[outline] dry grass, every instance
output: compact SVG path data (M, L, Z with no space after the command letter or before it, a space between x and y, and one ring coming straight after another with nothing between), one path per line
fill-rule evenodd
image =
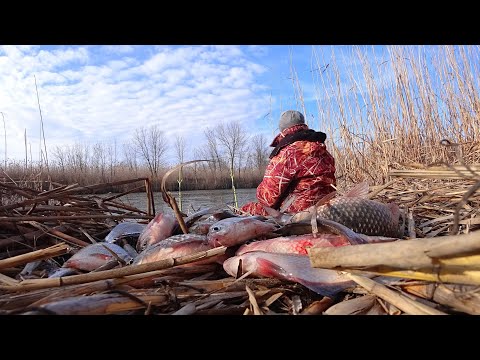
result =
M319 127L326 130L330 136L327 143L337 161L339 178L348 184L366 180L373 184L380 184L388 181L390 169L404 169L407 164L417 163L426 165L437 164L471 164L480 162L479 70L477 65L479 60L479 46L412 46L388 46L385 52L379 53L378 49L357 47L352 53L341 54L342 63L355 58L361 64L360 68L352 67L341 73L336 59L329 59L322 53L315 53L316 68L329 61L329 66L316 81L318 92L318 107ZM341 78L348 78L347 84L339 82Z
M374 61L364 48L357 48L353 55L359 59L361 66L341 74L334 57L317 79L319 127L329 134L328 146L336 159L340 193L354 183L366 180L372 185L370 197L383 202L394 202L401 206L405 238L411 241L480 231L480 193L479 96L478 46L438 46L428 47L409 47L389 46L385 54L377 54ZM100 276L98 281L21 292L22 267L5 268L0 274L0 312L6 314L25 313L72 314L239 314L328 314L327 308L341 304L330 313L343 314L385 314L420 313L480 314L480 302L477 285L451 284L434 281L414 280L408 272L396 269L395 278L376 278L374 283L354 277L361 285L347 290L334 299L319 296L298 284L271 279L231 278L217 265L184 266L131 275L121 281ZM53 232L32 227L32 222L3 220L0 242L3 246L2 258L8 258L65 241ZM2 199L7 193L11 197L4 207L27 200L38 200L45 174L31 171L32 177L21 176L25 186L3 187ZM90 241L77 230L80 222L73 217L70 221L50 214L42 224L84 242ZM225 183L226 188L230 187L228 171L223 178L218 174L196 175L190 170L184 174L183 190L189 184ZM4 216L24 220L34 211L48 211L43 201L33 201L27 206L5 210ZM468 254L474 263L464 265L465 276L478 276L477 251ZM108 227L103 219L89 222L91 232L99 233ZM63 179L68 183L81 181L86 172L78 171ZM326 61L322 53L315 53L316 67L321 68ZM31 280L39 280L45 276L45 271L37 270L30 275ZM100 211L92 201L86 201L84 210ZM244 174L259 174L254 168L241 172L237 178L240 182ZM341 86L340 77L349 78L350 86ZM126 174L117 169L115 179ZM304 100L300 88L298 100Z

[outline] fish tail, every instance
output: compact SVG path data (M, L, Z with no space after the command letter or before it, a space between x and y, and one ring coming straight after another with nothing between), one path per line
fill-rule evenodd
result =
M355 197L366 198L368 194L369 190L369 187L368 182L362 182L357 184L347 192L344 196L345 197Z
M351 229L335 221L323 218L324 217L317 216L317 222L321 225L326 227L335 233L344 236L352 245L365 244L367 243L366 239L362 235L357 233Z
M292 278L291 280L301 284L318 294L332 298L340 292L354 285L354 281L346 281L341 283L335 284L322 283L318 282L313 282L300 278Z

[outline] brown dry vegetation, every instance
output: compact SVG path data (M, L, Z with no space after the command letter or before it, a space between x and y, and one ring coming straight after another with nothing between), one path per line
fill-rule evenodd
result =
M352 53L342 54L342 61L354 64L341 73L336 58L326 60L323 54L314 48L312 67L323 71L313 71L318 103L318 128L327 133L327 145L336 160L339 186L366 180L372 185L385 183L390 169L401 169L412 164L446 164L478 163L480 155L479 135L480 129L479 64L479 46L388 46L386 53L358 47ZM158 191L158 181L169 166L164 157L167 144L161 132L155 129L138 128L130 144L121 148L116 145L99 143L91 147L78 144L65 148L50 149L48 168L45 163L9 162L3 179L48 180L63 184L77 183L81 185L111 182L146 176L151 178L154 189ZM268 138L240 139L227 131L242 125L227 123L217 127L204 129L205 144L197 149L190 149L190 157L198 159L211 159L211 163L198 165L193 169L185 169L182 190L198 189L228 188L232 186L230 172L233 161L236 188L256 187L260 181L268 159ZM304 112L301 85L297 78L294 87L298 108ZM172 178L166 186L172 190L178 188L178 180ZM232 138L226 142L216 135L224 133L223 139ZM126 191L122 188L111 190Z
M38 279L46 275L38 270L29 281L19 282L21 267L34 257L18 259L0 272L0 309L5 313L65 313L102 314L114 313L161 314L480 314L478 290L480 275L478 270L480 189L479 99L478 46L432 46L431 58L426 57L426 47L389 46L387 53L372 61L361 47L353 54L361 60L361 67L341 75L334 58L326 70L314 74L318 91L318 117L321 129L329 134L327 145L336 159L340 193L352 183L366 180L372 185L370 197L383 202L395 202L401 206L405 240L393 244L409 243L411 256L401 257L394 251L379 252L379 244L367 244L352 258L341 258L348 249L328 249L332 258L341 259L357 285L334 299L322 297L297 284L268 279L232 279L217 266L178 267L192 258L159 263L148 269L137 268L108 270L65 281ZM22 164L10 164L4 176L2 198L5 217L16 217L15 222L5 219L0 250L3 259L72 239L65 237L60 239L50 230L61 225L60 232L88 243L88 237L77 230L79 221L55 220L55 213L41 223L49 229L39 229L38 218L21 223L19 217L52 210L46 206L9 209L4 199L10 195L9 204L40 196L42 191L65 184L108 182L150 176L148 168L133 161L95 167L87 162L63 169L53 162L49 168L34 166L25 170ZM206 146L195 151L195 159L212 159L211 163L197 163L183 170L182 189L231 187L229 167L208 128L205 133L207 140ZM255 187L263 172L265 156L257 138L244 153L244 162L236 165L236 187ZM83 205L86 212L115 210L125 212L90 195ZM359 269L393 277L398 280L374 281L353 275ZM396 266L365 266L364 260L380 256L395 262ZM408 266L417 257L424 262L425 254L430 254L428 269ZM100 237L108 226L96 227L90 222L86 232ZM450 239L449 249L432 246L430 240ZM315 63L312 67L325 69L322 53L314 52ZM301 86L293 81L300 108L303 100ZM446 238L450 236L468 236L468 244L457 247L458 237ZM340 87L340 76L350 79L351 86ZM172 177L167 188L176 189L178 178ZM32 233L36 231L40 233L21 239L17 232ZM26 195L24 186L36 189ZM13 179L18 186L12 192ZM65 251L57 248L48 251Z
M431 47L421 46L406 47L402 46L388 46L388 52L381 54L376 53L374 62L359 48L354 52L361 63L361 69L341 75L334 61L317 81L319 95L329 96L329 101L318 102L319 120L330 135L328 144L337 162L338 177L348 182L368 181L377 184L385 182L391 169L401 169L413 163L428 165L442 163L452 164L478 163L480 158L480 140L479 56L479 46L439 46ZM349 87L338 87L340 77L349 77ZM314 54L319 68L322 61L322 54ZM445 138L448 142L440 143Z

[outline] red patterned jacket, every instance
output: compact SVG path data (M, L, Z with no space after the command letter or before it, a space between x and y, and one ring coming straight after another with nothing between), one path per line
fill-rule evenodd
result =
M262 204L275 209L286 207L283 212L294 213L304 210L313 205L325 195L335 190L330 184L336 185L335 170L335 162L333 157L327 150L324 142L300 140L273 151L278 151L271 159L267 167L262 181L257 188L256 194L258 201L245 204L241 207L242 211L255 215L268 215L263 208ZM276 148L282 139L289 135L303 133L309 129L307 125L299 124L288 128L275 137L271 145Z

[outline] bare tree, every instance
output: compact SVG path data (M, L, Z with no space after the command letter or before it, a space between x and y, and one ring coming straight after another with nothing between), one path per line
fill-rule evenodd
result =
M184 161L186 147L185 145L185 141L183 137L179 135L176 135L174 144L176 156L178 163L183 163ZM180 167L178 174L178 180L177 178L178 186L179 206L179 210L182 211L182 201L181 184L183 180L183 178L182 167Z
M269 150L267 144L267 140L263 134L255 134L251 139L251 150L255 167L257 168L258 172L262 173L267 165L269 160Z
M198 169L199 165L198 163L194 163L193 165L194 179L195 185L195 189L199 189L198 182ZM201 148L196 148L193 153L195 159L207 159L207 157L203 157L202 150L204 149L200 147ZM204 162L203 164L202 162L202 166L205 166Z
M65 168L69 170L69 174L73 176L75 182L80 182L84 180L87 174L89 165L89 155L90 151L88 145L84 145L80 143L76 143L71 146L65 146L64 153L65 164Z
M57 146L53 149L53 154L54 160L59 167L61 168L61 171L64 175L66 170L67 156L66 151L64 151L61 147Z
M206 138L207 142L206 150L202 152L207 156L203 158L208 159L213 161L207 163L213 175L214 181L214 187L218 186L217 185L217 180L218 176L217 175L221 170L222 163L220 150L217 139L217 134L218 128L208 128L204 130L204 134Z
M237 172L239 181L242 177L241 173L243 168L245 174L244 164L246 163L248 156L248 136L245 136L245 137L244 141L240 144L237 153L236 160Z
M106 175L105 177L106 170L107 156L108 150L106 146L104 144L100 143L95 143L92 148L91 165L92 167L96 172L101 174L101 177L102 181L106 181Z
M218 140L221 145L225 151L228 159L229 165L230 175L232 184L232 188L234 196L234 201L235 207L238 207L238 204L235 186L235 169L234 167L236 158L240 156L240 151L244 146L247 141L247 137L244 130L238 122L230 122L226 124L224 122L217 127L217 134Z
M138 165L137 158L135 150L135 148L132 144L128 143L124 143L126 144L123 144L123 148L124 160L128 168L135 173L136 177L138 173Z
M142 127L135 130L133 138L133 142L136 151L140 158L144 160L147 165L152 178L157 179L161 165L164 163L164 157L168 147L164 134L158 127L156 124L148 128Z
M115 172L117 164L117 142L115 138L114 141L113 145L111 144L108 145L109 162L110 178L112 180L115 176Z

